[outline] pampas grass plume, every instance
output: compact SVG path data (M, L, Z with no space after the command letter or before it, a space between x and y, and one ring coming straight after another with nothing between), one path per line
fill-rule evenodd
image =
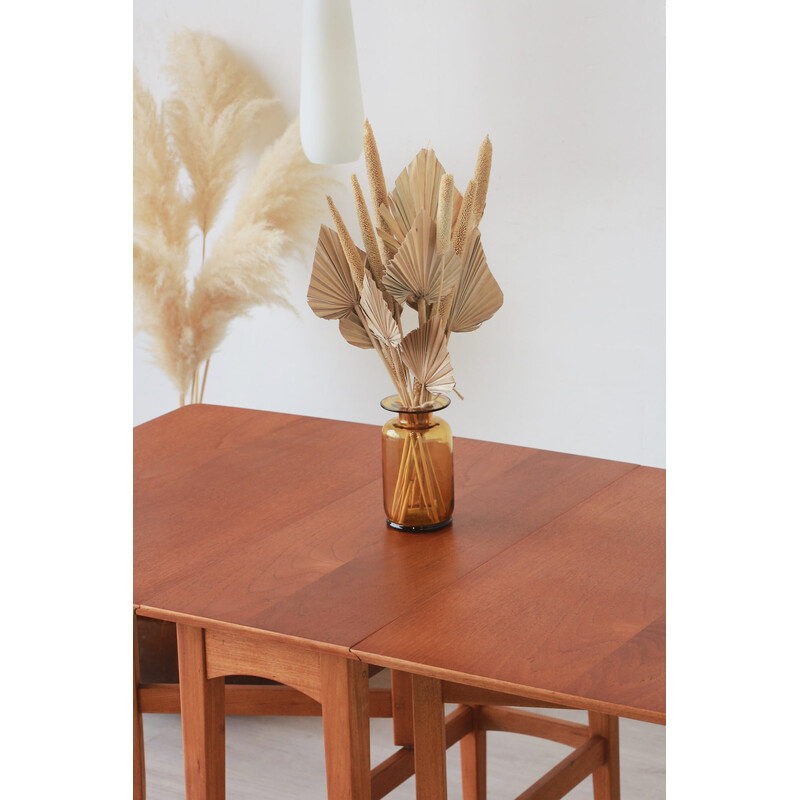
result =
M194 194L191 200L192 213L201 231L206 234L213 225L236 174L239 155L252 130L252 124L260 112L276 100L263 95L254 77L238 60L225 43L209 35L184 30L172 36L167 72L175 89L175 96L166 103L166 111L177 150L192 182Z
M208 35L184 31L171 39L168 72L175 89L161 111L134 71L133 103L134 231L133 270L137 327L147 333L156 361L177 387L182 406L186 398L202 402L198 371L222 342L232 321L259 305L291 308L284 269L291 259L301 256L312 235L311 225L324 211L322 188L328 180L323 169L309 162L302 150L296 121L264 152L237 205L231 221L206 255L206 238L216 219L238 168L240 154L261 111L276 100L264 96L256 79L240 64L226 45ZM189 237L195 223L203 239L203 262L190 291L186 273L189 260ZM179 175L183 166L193 184L188 198L181 190Z
M286 297L287 286L283 268L291 258L299 256L310 239L309 220L319 216L323 208L319 168L308 161L301 147L298 122L294 121L274 145L265 151L238 205L232 221L216 243L195 281L189 314L196 334L194 358L197 364L207 360L224 339L231 321L259 305L294 309Z

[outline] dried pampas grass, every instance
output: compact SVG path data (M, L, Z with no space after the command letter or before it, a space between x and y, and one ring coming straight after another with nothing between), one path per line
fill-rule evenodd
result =
M324 170L308 161L302 150L297 122L292 123L261 157L236 206L232 219L206 254L207 239L236 177L242 152L262 112L277 100L265 95L259 83L224 43L206 34L184 31L171 39L167 72L175 90L161 111L135 71L133 93L134 248L133 268L137 327L148 334L156 360L178 389L181 403L202 401L209 359L223 341L231 321L260 305L290 308L284 269L291 260L300 258L311 241L310 222L319 217L324 207ZM186 275L189 264L189 238L194 228L202 236L202 265L191 286ZM183 191L179 178L184 169L192 186ZM200 368L206 362L201 384Z
M190 203L193 218L204 235L213 226L237 169L239 156L250 134L257 115L277 100L262 96L257 80L237 59L225 43L207 34L199 34L186 30L175 35L171 41L167 72L176 94L167 101L165 108L176 150L191 180L194 190Z

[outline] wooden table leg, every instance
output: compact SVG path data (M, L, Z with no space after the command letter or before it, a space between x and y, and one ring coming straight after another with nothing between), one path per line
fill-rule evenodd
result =
M480 707L473 707L473 730L460 740L461 769L462 773L462 790L463 800L487 800L486 745L486 731L481 728L480 721Z
M225 709L224 676L209 680L207 676L204 632L201 628L177 624L178 659L186 789L187 800L223 800L225 795Z
M137 630L137 618L134 613L133 620L133 728L133 800L145 800L146 790L144 749L143 724L138 692L140 680L139 665L139 652Z
M332 800L371 800L368 680L367 666L359 661L329 654L321 654L320 659L321 696L328 796Z
M590 736L601 735L606 741L606 761L592 773L594 793L594 800L620 800L620 772L619 749L619 718L592 711L588 712Z
M416 795L419 800L447 800L446 762L446 750L443 695L441 681L431 678L413 675L412 682L414 728L414 753L416 780Z
M413 712L411 678L411 674L392 669L391 674L391 690L392 694L394 743L400 747L413 747Z

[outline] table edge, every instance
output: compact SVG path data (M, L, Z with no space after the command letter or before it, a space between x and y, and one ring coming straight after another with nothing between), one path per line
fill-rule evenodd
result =
M145 605L134 604L134 613L139 616L223 632L245 632L263 637L265 641L278 642L292 645L317 652L324 652L354 660L360 660L348 647L304 638L267 630L179 612L175 612Z
M606 714L666 726L666 713L581 697L546 689L539 689L496 679L480 677L460 672L374 654L354 647L351 652L360 660L368 664L438 679L519 696L533 700L540 700L570 707L578 710L595 711Z

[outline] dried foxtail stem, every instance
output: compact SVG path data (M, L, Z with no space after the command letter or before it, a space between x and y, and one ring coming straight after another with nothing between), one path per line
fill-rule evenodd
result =
M454 182L452 174L446 174L441 178L439 193L439 200L437 208L437 228L436 253L444 253L449 247L451 243L452 218L453 210L453 196Z
M388 194L381 161L370 122L365 119L363 136L365 163L369 187L373 205L373 211L378 227L389 234L390 228L380 214L380 205L388 205ZM382 262L384 264L388 261L383 240L379 239L378 244Z
M472 213L474 205L476 186L473 178L468 184L464 196L454 234L453 235L453 246L457 254L461 255L469 230L469 224L472 218Z
M475 188L475 194L472 213L473 217L470 229L479 225L484 213L488 188L492 158L492 145L487 135L480 146L474 174Z
M440 298L436 311L441 321L443 328L445 328L447 338L449 339L449 331L447 327L453 302L455 292L453 291L444 297Z
M335 224L339 239L341 245L350 268L354 283L359 290L363 283L364 271L362 260L357 248L332 198L327 196L328 205Z
M357 176L353 173L351 180L355 201L356 211L369 266L372 275L378 285L382 289L382 277L384 270L383 263L375 231Z

